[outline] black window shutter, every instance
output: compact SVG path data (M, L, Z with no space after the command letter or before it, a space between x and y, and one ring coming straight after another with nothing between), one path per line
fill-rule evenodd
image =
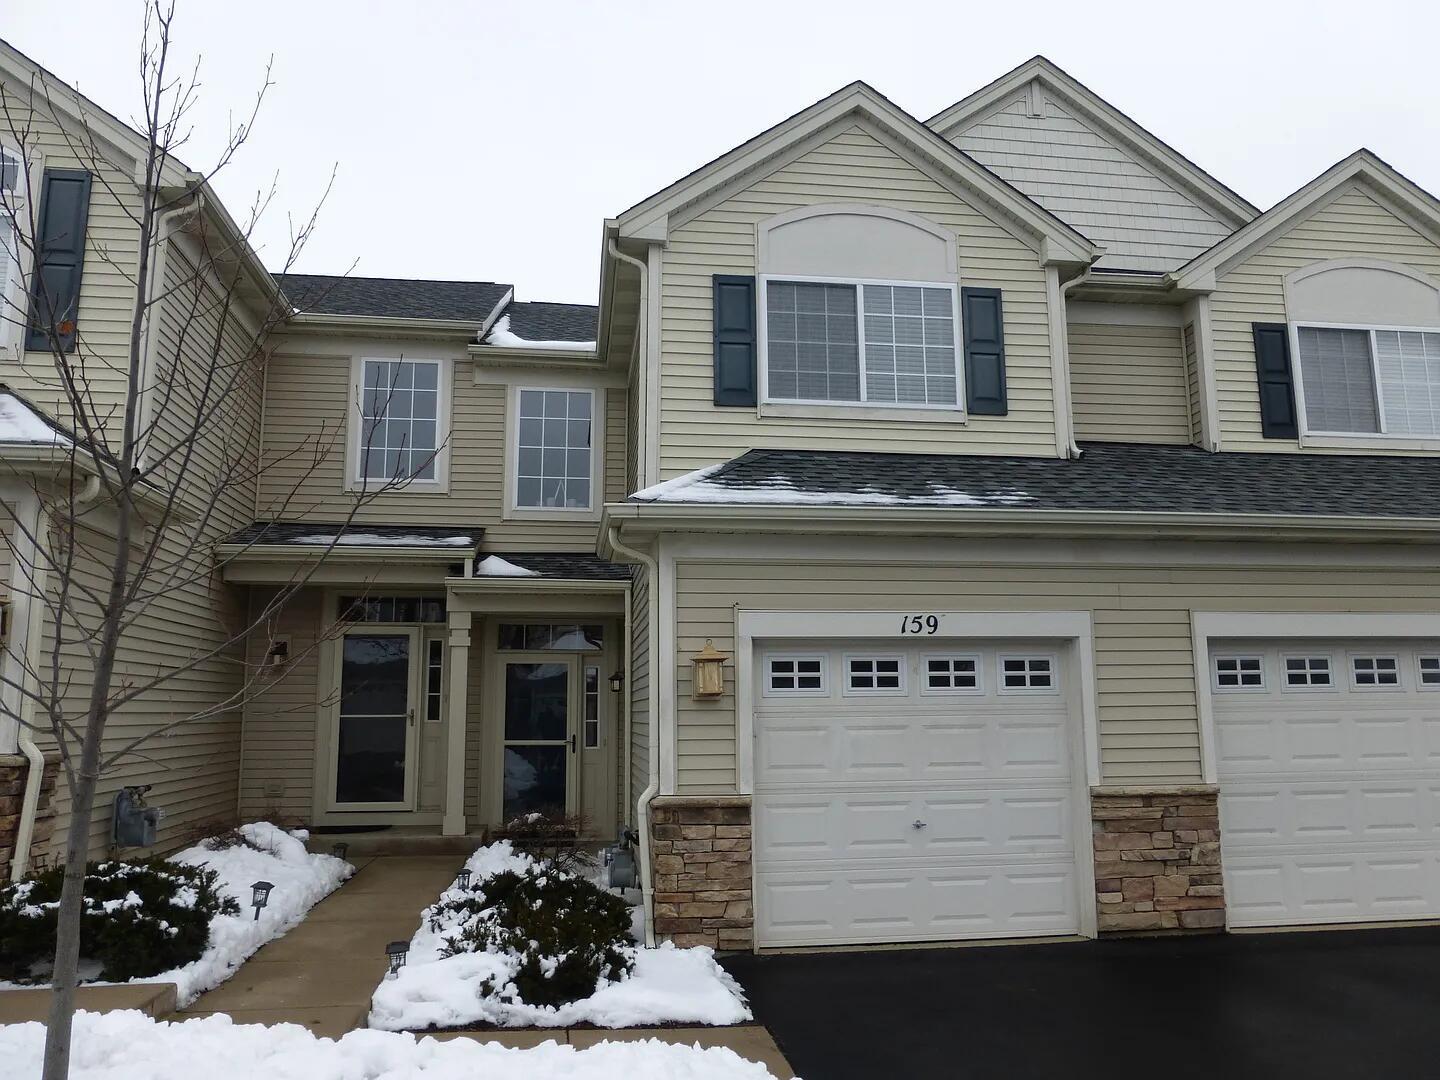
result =
M1252 330L1256 359L1262 430L1262 437L1292 439L1299 437L1287 324L1253 323Z
M756 280L752 275L713 275L713 325L714 349L713 401L716 406L755 406L757 402L757 364Z
M44 172L38 221L39 239L35 269L32 277L30 321L25 348L44 350L52 348L52 332L64 351L71 351L75 346L86 228L91 188L91 174L83 170L46 168Z
M961 291L961 312L963 328L967 412L978 415L1006 415L1008 411L1005 370L1003 312L1001 290L994 288L964 287Z

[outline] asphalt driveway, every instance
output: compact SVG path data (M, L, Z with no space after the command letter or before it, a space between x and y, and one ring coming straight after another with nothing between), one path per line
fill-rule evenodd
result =
M1440 927L1138 939L1035 945L730 957L722 962L748 991L757 1020L767 1026L797 1074L808 1080L1029 1077L1102 1078L1128 1077L1295 1080L1440 1076Z

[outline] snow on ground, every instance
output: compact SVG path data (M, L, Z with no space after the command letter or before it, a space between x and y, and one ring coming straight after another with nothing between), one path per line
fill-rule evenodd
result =
M479 576L493 576L520 577L539 576L536 571L516 565L498 556L490 555L480 561L477 566L475 572Z
M635 500L651 502L743 505L894 506L959 506L968 507L1017 505L1031 501L1031 495L1017 489L1009 489L978 495L933 482L927 494L905 495L865 488L855 491L815 491L798 489L787 477L777 475L746 487L715 483L709 479L723 467L723 463L705 467L638 491L632 496Z
M593 352L596 347L596 341L578 341L564 340L544 341L524 339L510 330L510 315L505 315L500 318L485 338L484 344L502 347L562 351L576 351Z
M444 929L430 930L428 909L412 939L406 965L394 976L381 981L372 998L369 1026L392 1031L465 1026L482 1022L505 1027L563 1027L587 1022L606 1029L671 1023L729 1025L752 1019L741 989L715 960L713 950L703 947L679 949L668 943L654 949L636 948L634 969L629 977L600 986L590 997L556 1008L504 1002L480 995L479 986L488 977L509 976L513 961L497 953L470 953L441 957ZM467 862L474 882L506 870L521 871L533 863L528 856L514 851L507 840L479 848Z
M76 1017L70 1073L72 1080L191 1080L202 1070L208 1080L569 1080L774 1080L765 1066L746 1060L727 1048L701 1048L650 1041L604 1042L583 1050L552 1042L523 1051L461 1037L448 1041L368 1030L353 1031L336 1040L317 1037L299 1025L239 1025L223 1014L180 1022L156 1021L135 1010L102 1014L79 1012ZM5 1076L20 1080L40 1078L45 1026L32 1022L0 1027L0 1059L6 1063Z
M302 921L310 909L355 872L352 865L334 856L306 852L301 833L293 835L267 822L243 824L239 830L252 846L242 845L211 851L202 843L171 856L171 861L204 866L219 873L218 889L236 899L242 911L238 916L218 915L211 923L209 944L199 959L180 968L138 981L175 981L181 1008L232 976L242 962L269 941L288 932ZM253 882L267 880L275 886L257 921L251 903Z

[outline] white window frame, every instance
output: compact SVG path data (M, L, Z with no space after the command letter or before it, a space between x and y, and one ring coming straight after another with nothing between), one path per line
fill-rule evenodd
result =
M23 353L26 314L30 306L23 286L29 277L31 253L20 241L18 235L15 239L15 261L6 279L0 279L0 361L21 359ZM23 221L35 193L27 186L27 179L36 185L43 172L43 161L34 153L27 155L23 147L8 137L0 137L0 154L15 159L17 166L16 189L7 198L7 206ZM0 209L0 224L8 223L10 214L4 209ZM27 176L26 161L28 155L31 163Z
M902 697L908 695L908 663L905 654L886 652L857 652L844 654L842 658L841 691L844 697ZM895 661L899 684L895 687L856 687L852 685L851 663L855 661ZM878 680L881 674L878 670L872 672L870 678Z
M1419 652L1415 653L1416 689L1423 692L1440 691L1440 651L1434 652ZM1438 679L1428 683L1424 677L1426 670L1422 665L1423 660L1432 660L1436 662L1435 673Z
M1217 653L1210 656L1210 673L1212 690L1217 693L1250 693L1265 692L1268 688L1268 678L1266 657L1259 653ZM1226 686L1219 682L1219 667L1220 661L1231 661L1257 660L1259 664L1260 683L1256 685L1244 685ZM1242 673L1237 666L1236 674L1238 678Z
M565 384L536 380L510 384L507 391L504 464L504 517L509 520L599 520L604 503L603 492L606 401L606 390L602 386ZM544 391L588 394L591 398L592 428L590 495L590 505L584 508L519 506L518 500L519 404L522 391Z
M1282 692L1295 693L1317 693L1335 692L1338 688L1338 680L1333 656L1327 653L1303 652L1282 652L1280 656L1279 687ZM1314 673L1308 663L1314 660L1323 660L1326 664L1325 670L1329 678L1328 683L1320 684L1310 682L1309 677ZM1291 684L1289 680L1289 663L1292 659L1306 662L1303 672L1306 676L1306 681L1299 684Z
M1288 323L1289 346L1292 359L1294 392L1300 443L1306 445L1359 448L1372 447L1393 449L1440 450L1440 435L1430 436L1388 432L1380 375L1376 332L1425 333L1440 335L1440 326L1416 326L1352 323L1331 323L1312 320L1299 320ZM1304 395L1303 360L1300 353L1298 333L1303 328L1363 331L1368 334L1372 384L1374 390L1378 432L1338 432L1310 429Z
M965 418L966 390L964 380L964 340L959 299L959 287L955 281L931 281L774 274L759 275L759 293L756 304L758 362L761 406L793 407L802 409L883 410L879 415L897 414L897 419L909 412L928 419L961 420ZM772 397L769 391L768 353L768 288L771 281L817 284L853 285L856 289L860 400L856 401ZM864 302L863 289L865 285L947 289L950 293L954 334L956 401L954 405L899 402L876 402L868 400L864 324Z
M454 375L453 358L430 355L415 355L405 354L381 355L368 353L352 357L348 412L349 426L345 472L345 491L375 491L386 485L386 481L374 478L366 479L359 475L363 434L363 423L361 413L366 362L433 364L437 366L437 447L434 479L411 479L392 484L383 494L447 493L449 489L452 384Z
M1404 665L1398 652L1376 652L1351 652L1347 654L1347 665L1349 672L1351 689L1360 692L1395 692L1405 689L1403 674ZM1382 684L1378 682L1371 684L1363 684L1357 681L1356 660L1394 660L1395 683L1389 684ZM1378 678L1378 667L1376 673Z
M1010 653L996 654L996 693L1002 695L1056 695L1060 693L1060 678L1058 654L1052 653ZM1005 661L1022 660L1026 662L1027 685L1023 687L1007 686L1005 678ZM1030 676L1029 663L1038 660L1049 661L1050 687L1035 687L1027 684Z
M762 656L761 669L762 697L789 697L830 697L829 658L827 654L814 652L767 652ZM817 661L819 665L820 688L816 689L812 688L777 688L772 685L772 663L776 661ZM801 674L797 671L792 674L798 680Z
M921 696L938 696L945 697L961 695L976 696L985 694L984 664L982 655L977 653L960 653L929 653L921 656L918 677ZM931 687L929 683L929 663L933 660L943 661L952 663L959 660L967 660L973 663L976 685L972 687ZM953 679L956 673L951 669L947 676Z

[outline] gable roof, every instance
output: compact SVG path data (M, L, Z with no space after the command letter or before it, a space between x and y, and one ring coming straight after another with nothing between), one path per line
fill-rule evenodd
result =
M777 165L797 145L848 118L864 119L897 140L934 171L946 176L1034 240L1045 261L1087 263L1101 253L1085 236L941 137L865 83L857 80L741 144L620 214L616 220L620 236L664 239L671 216L678 216L716 191L755 179Z
M926 124L946 139L952 138L963 128L1036 80L1094 125L1158 171L1164 177L1198 200L1233 229L1260 214L1258 208L1043 56L1036 56L932 117Z
M287 299L302 314L471 322L478 330L489 325L513 294L513 286L489 281L453 281L300 274L274 275Z
M1351 185L1361 185L1406 220L1440 244L1440 200L1403 175L1368 149L1361 148L1336 164L1256 218L1174 272L1173 279L1177 288L1213 289L1215 277L1301 221Z

